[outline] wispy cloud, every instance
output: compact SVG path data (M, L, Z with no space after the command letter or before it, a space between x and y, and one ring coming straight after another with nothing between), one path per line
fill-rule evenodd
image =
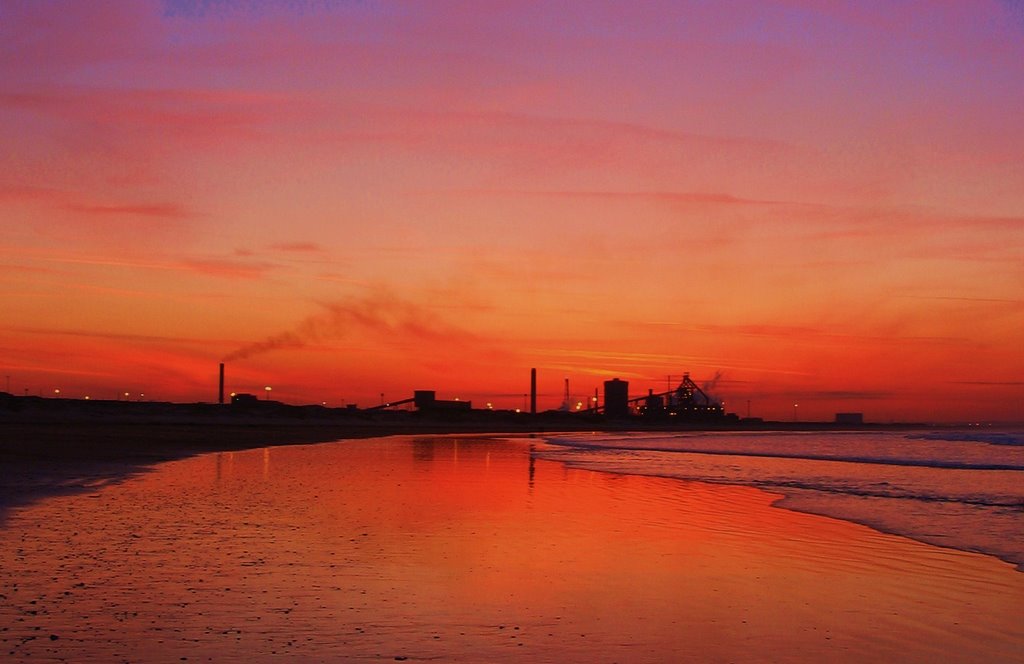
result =
M275 107L283 113L288 112L285 98L272 95L207 89L141 89L69 87L55 88L41 87L35 90L0 93L0 107L29 110L76 124L89 124L92 130L106 130L111 138L143 140L137 130L144 129L166 132L180 139L253 137L267 118L270 107Z
M279 268L279 264L249 259L201 256L186 256L178 258L157 255L128 258L116 254L108 255L97 253L87 253L25 250L16 248L7 248L13 253L37 262L76 265L90 265L132 269L185 272L225 278L258 279Z
M989 381L975 380L973 381L962 380L958 381L949 381L953 384L977 386L1008 386L1012 387L1019 386L1024 386L1024 381Z
M972 303L1005 305L1020 306L1024 306L1024 300L1004 298L973 297L967 296L941 296L913 295L905 294L896 296L902 298L922 300L942 301Z
M945 345L958 345L972 342L969 338L959 337L916 335L885 335L859 334L822 328L765 324L737 324L733 325L681 324L680 326L690 331L718 335L756 337L791 340L824 340L838 343L862 341L871 343L902 344L910 342ZM664 323L656 323L662 326L672 324Z
M99 216L115 216L154 217L170 219L182 219L196 216L196 213L181 203L170 201L98 201L94 198L75 191L50 187L26 186L0 186L0 202L28 201L48 204L55 208L86 215Z
M296 253L319 253L324 251L323 247L316 243L310 242L291 242L289 243L281 243L270 245L270 249L283 252Z
M646 376L636 372L636 376L649 378L653 377L652 370L661 370L667 367L683 371L698 367L709 369L716 372L723 370L733 370L782 375L804 376L811 375L806 372L767 366L757 366L753 363L719 357L675 354L668 353L609 351L535 347L526 352L537 357L549 358L560 366L577 370L585 370L603 375L622 373L624 366L637 370L648 369ZM618 365L619 371L612 369L597 369L588 367L606 367L610 364Z
M588 199L606 201L636 201L641 200L680 204L711 205L745 205L790 206L802 204L790 201L749 198L722 192L625 191L613 190L534 190L492 189L475 189L471 190L453 190L445 193L465 195L511 197L518 198L527 197L563 199Z
M894 398L898 394L892 391L878 390L821 390L817 391L808 391L793 393L793 396L806 400L884 400Z
M215 18L220 19L238 16L262 17L275 14L288 14L306 17L328 14L352 5L361 3L354 0L291 0L284 2L277 0L221 0L217 2L206 0L164 0L163 5L164 15L170 17L180 17L194 19Z
M173 203L133 204L96 204L70 203L65 206L68 210L93 215L106 215L167 218L183 218L191 216L190 212L181 205Z
M206 259L198 258L191 258L169 264L166 269L182 269L202 274L224 278L234 278L252 280L259 279L278 267L274 264L265 262L210 258Z
M206 347L211 343L210 339L203 339L174 336L148 335L133 333L111 332L88 330L22 327L7 327L8 330L21 333L46 336L63 336L139 343L162 344L170 343L177 344L194 344Z

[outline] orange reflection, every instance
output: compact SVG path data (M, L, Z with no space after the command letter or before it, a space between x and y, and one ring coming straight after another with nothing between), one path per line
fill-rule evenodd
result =
M558 661L844 661L925 660L952 651L978 661L1007 661L1024 645L1017 609L1024 594L1024 577L993 559L916 544L846 523L772 508L773 496L751 489L577 470L529 456L531 441L454 437L399 437L215 454L163 465L150 473L94 493L53 498L12 514L0 545L0 622L10 626L5 646L16 656L143 660L268 658L275 655L321 661L360 657L490 661L510 659Z

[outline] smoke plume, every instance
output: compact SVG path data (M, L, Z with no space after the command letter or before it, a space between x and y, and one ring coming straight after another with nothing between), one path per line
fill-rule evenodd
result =
M229 362L245 359L276 350L298 348L319 342L343 338L355 331L368 331L385 340L418 340L428 342L443 339L455 339L470 340L473 335L445 323L429 310L384 291L378 291L369 295L320 304L324 311L303 319L292 329L243 346L226 355L222 361Z
M717 385L723 376L723 372L721 370L717 370L714 375L711 379L703 383L701 388L704 392L710 396Z

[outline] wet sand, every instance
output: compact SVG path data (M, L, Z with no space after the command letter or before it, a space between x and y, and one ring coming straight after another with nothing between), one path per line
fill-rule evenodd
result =
M72 420L68 421L0 421L0 525L10 507L26 504L51 495L81 493L149 471L157 463L184 458L208 452L237 450L274 445L299 444L410 433L410 426L385 422L366 422L297 424L285 422L231 423L176 423ZM416 432L447 431L443 425L418 425Z
M94 491L55 496L11 509L0 538L0 652L11 661L276 661L819 662L1024 662L1024 629L1019 618L1024 576L996 559L924 545L851 524L771 507L776 497L755 489L577 470L530 455L531 441L473 437L400 437L214 453L156 465L146 472Z

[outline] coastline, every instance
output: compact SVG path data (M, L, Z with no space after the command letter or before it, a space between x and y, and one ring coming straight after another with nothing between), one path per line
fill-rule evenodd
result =
M653 423L634 420L614 420L571 413L549 412L534 415L504 411L475 411L437 416L405 411L351 411L310 406L292 406L271 401L247 408L201 403L90 401L0 395L0 497L0 523L10 507L50 495L87 490L149 470L154 464L211 452L409 434L474 434L519 435L598 431L837 431L851 428L826 422L764 422L756 421ZM865 423L853 430L928 428L918 424L882 425Z
M794 424L788 429L768 425L742 426L635 427L635 423L568 421L558 415L503 420L504 426L479 418L444 419L424 418L409 412L378 412L372 417L289 419L220 410L217 417L152 417L124 417L125 410L118 408L123 417L104 418L86 417L77 409L61 418L41 417L42 413L0 413L0 528L10 509L52 496L88 492L153 470L158 464L210 453L404 435L451 435L531 437L570 433L733 432L898 431L936 428L913 425L898 427L830 427L817 423ZM876 530L929 544L996 557L1024 572L1024 566L1017 558L989 550L945 544L942 537L919 537L856 514L845 514L804 505L795 493L761 488L776 497L776 508L861 524ZM740 481L736 486L757 486ZM656 473L671 478L675 475Z
M11 514L6 545L0 548L0 617L12 625L3 648L15 662L50 659L268 661L287 657L321 662L344 659L474 661L626 661L843 662L1020 661L1021 630L1014 611L1024 580L994 559L932 547L850 523L773 508L774 496L758 489L577 469L533 455L529 436L410 435L206 454L155 466L130 482L81 495L59 496Z
M646 436L601 436L552 440L554 451L540 455L578 468L624 474L638 474L682 481L749 487L775 495L775 508L863 525L876 531L951 550L994 557L1024 573L1024 551L1021 547L1019 472L1019 446L996 442L993 449L1007 452L1001 457L975 457L976 451L931 449L913 454L905 438L959 439L960 431L920 436L897 430L878 432L823 433L821 447L814 446L819 437L790 432L736 433L713 432L707 435L655 436L654 440L676 441L645 445ZM967 440L980 440L984 447L1014 434L969 432L962 434ZM606 449L629 452L621 456L600 453ZM608 449L598 441L603 438L614 440ZM858 438L876 449L859 447Z
M714 432L930 430L940 427L912 423L888 424L839 425L828 422L723 422L647 423L635 420L609 420L552 411L535 415L525 413L474 411L467 415L435 417L409 411L355 411L292 406L269 401L254 409L208 404L63 400L5 396L6 407L0 411L0 509L0 524L10 508L52 495L88 491L150 470L156 464L202 454L283 445L306 444L397 435L462 434L487 435L525 435L579 432Z
M300 424L267 422L211 422L81 421L0 420L0 499L0 524L10 508L52 495L89 491L103 484L119 481L148 470L158 463L182 459L205 453L234 451L271 446L320 443L338 440L418 433L451 433L444 427L410 427L377 423Z

